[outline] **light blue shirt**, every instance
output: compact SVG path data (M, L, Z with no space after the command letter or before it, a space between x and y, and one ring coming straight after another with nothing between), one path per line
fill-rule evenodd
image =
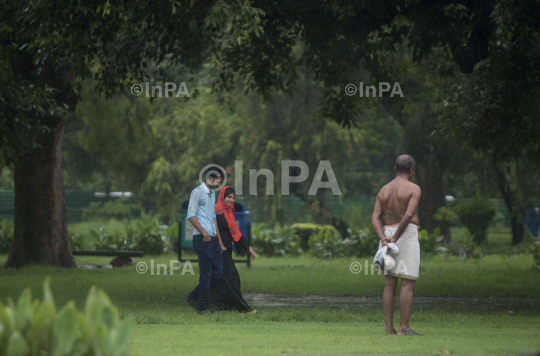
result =
M215 228L214 219L216 219L215 208L215 192L209 190L204 182L192 191L190 197L187 215L187 219L195 216L202 228L211 236L216 236L216 232ZM194 229L193 235L201 234L198 230Z

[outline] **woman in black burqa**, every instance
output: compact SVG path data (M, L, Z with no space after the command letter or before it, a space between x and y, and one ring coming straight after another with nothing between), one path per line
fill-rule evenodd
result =
M213 309L232 310L238 310L239 312L256 313L245 301L242 296L240 284L240 278L233 259L232 249L233 243L238 253L244 256L248 251L254 261L257 255L251 246L247 238L243 237L237 226L233 213L234 209L235 191L232 187L227 186L221 189L215 208L216 218L221 239L225 249L222 256L223 270L223 277L211 289Z

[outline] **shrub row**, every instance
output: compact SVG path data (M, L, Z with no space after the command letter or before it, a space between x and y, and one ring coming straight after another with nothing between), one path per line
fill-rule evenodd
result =
M328 225L306 224L295 224L284 228L277 225L273 227L263 227L252 229L252 244L254 248L259 254L267 256L277 256L290 255L297 256L307 252L317 258L347 257L354 256L365 256L374 255L378 247L378 239L372 231L368 230L359 230L351 235L349 238L343 239L337 230L332 226Z
M170 226L164 225L160 225L156 222L146 225L139 221L135 224L131 224L125 223L123 231L117 231L113 233L109 233L104 229L100 227L99 230L90 230L90 233L96 241L90 246L91 249L96 250L138 251L143 251L147 254L154 255L159 255L165 252L171 252L177 249L176 244L178 233L178 225L174 224ZM79 243L80 236L74 234L71 238L72 242L72 248L82 248Z
M159 255L165 252L170 252L177 251L178 231L178 224L174 224L170 226L164 225L159 225L157 222L146 224L139 221L134 224L130 224L126 223L123 231L117 231L111 234L101 227L97 230L91 229L89 233L96 240L89 246L87 246L84 236L79 233L70 233L69 237L71 248L75 250L89 249L96 250L142 251L148 254L155 255ZM5 219L0 222L0 254L8 254L13 240L14 226L13 221Z

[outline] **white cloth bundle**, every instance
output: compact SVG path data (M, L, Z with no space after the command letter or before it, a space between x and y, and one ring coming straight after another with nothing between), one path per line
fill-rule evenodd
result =
M394 254L399 254L399 247L394 243L389 243L388 246L384 246L378 250L374 258L373 264L379 269L384 270L389 269L393 269L395 266L395 259L388 255L388 249L390 249L390 252Z

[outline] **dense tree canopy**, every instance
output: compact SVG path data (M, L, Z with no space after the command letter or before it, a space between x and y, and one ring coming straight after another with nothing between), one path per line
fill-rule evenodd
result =
M373 0L353 1L170 1L138 0L134 2L72 1L27 1L5 0L0 3L0 34L1 100L0 144L5 160L14 162L17 206L14 251L20 251L41 241L49 240L48 246L62 240L52 255L61 257L61 265L73 265L72 260L62 258L67 248L67 233L64 210L61 150L66 112L74 109L80 97L80 88L75 85L78 79L93 79L97 90L109 97L137 82L159 83L192 77L204 64L211 75L207 82L232 108L234 96L227 94L238 84L245 92L256 91L267 101L282 93L295 94L301 80L300 69L304 67L323 88L318 104L318 116L348 127L357 123L358 114L374 102L358 96L346 96L343 90L346 84L364 82L397 82L406 80L411 67L407 61L395 60L405 45L416 62L444 53L438 74L450 74L456 64L462 73L474 73L457 87L447 106L449 112L465 123L449 120L445 127L462 142L473 149L492 154L497 163L521 153L516 144L521 144L528 157L538 157L537 122L538 107L532 97L536 87L537 49L540 6L537 1L494 1L413 0L382 2ZM23 253L9 259L7 265L21 265L28 262L54 263L54 257L42 258L38 246L32 254L22 259ZM44 216L47 233L38 236L31 226L22 230L22 218L25 214L31 221ZM408 95L382 103L401 112L414 98ZM509 191L506 176L498 169L499 184L503 192ZM159 158L156 152L150 152L140 165ZM140 112L131 117L126 113L127 120L140 120ZM486 131L485 118L494 118ZM126 132L136 138L142 131ZM30 190L32 180L40 183ZM509 194L508 205L515 204Z

